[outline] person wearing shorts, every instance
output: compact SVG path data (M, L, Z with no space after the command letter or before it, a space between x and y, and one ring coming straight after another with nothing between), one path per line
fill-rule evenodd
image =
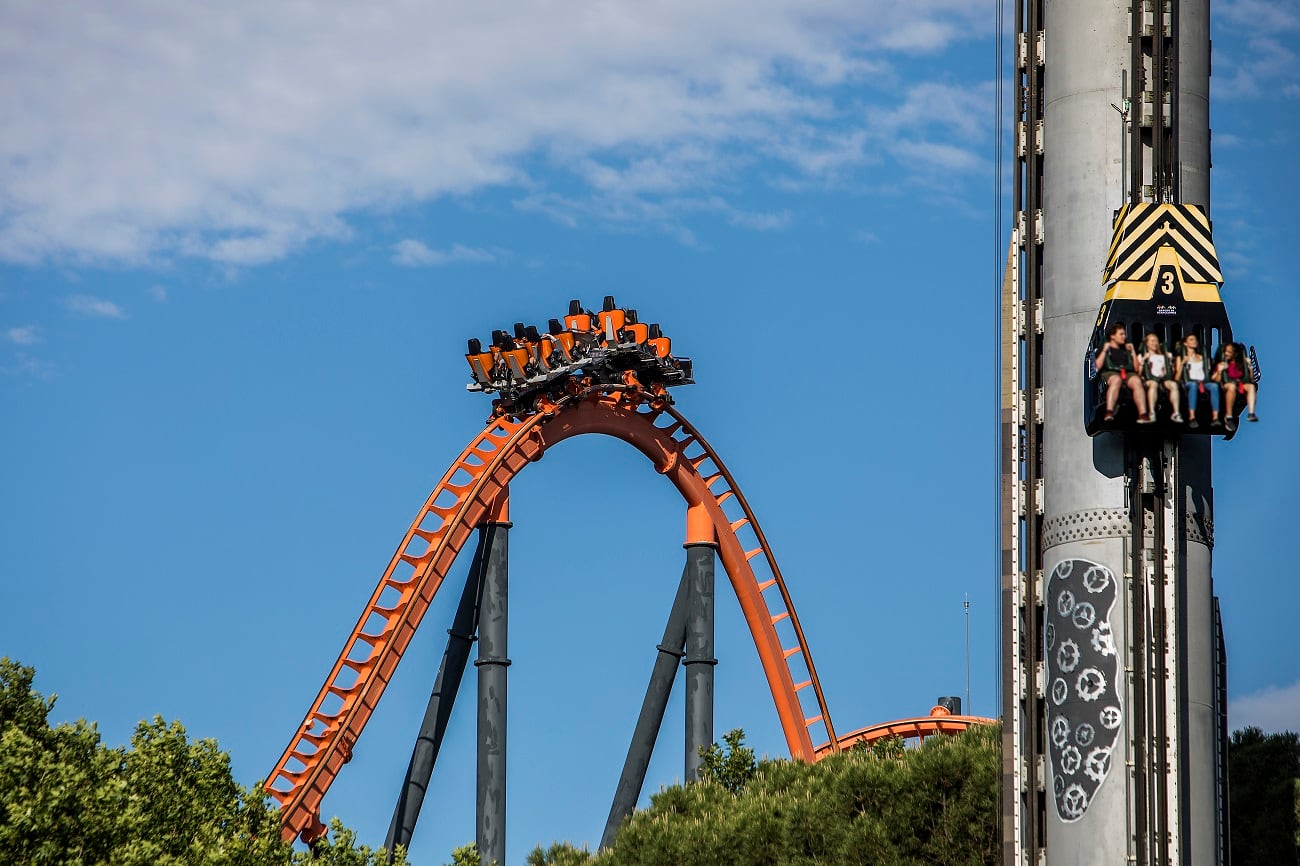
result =
M1154 418L1158 401L1161 389L1167 392L1172 408L1171 421L1182 424L1183 418L1180 412L1180 389L1174 379L1174 365L1172 357L1166 350L1156 333L1148 333L1145 338L1145 352L1141 357L1141 376L1146 388L1148 405Z
M1122 387L1129 387L1139 416L1137 424L1150 424L1153 419L1147 410L1146 391L1138 374L1137 356L1131 344L1126 343L1126 328L1121 324L1114 324L1107 330L1107 341L1096 357L1095 366L1106 384L1106 412L1103 420L1108 422L1114 420L1114 415Z

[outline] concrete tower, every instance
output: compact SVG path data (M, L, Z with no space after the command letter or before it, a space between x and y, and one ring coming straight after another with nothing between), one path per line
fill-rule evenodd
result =
M1209 207L1209 0L1017 0L1017 214L1004 297L1003 709L1005 726L1004 850L1008 864L1127 864L1215 864L1223 862L1221 665L1211 575L1212 501L1210 437L1086 434L1081 419L1084 352L1097 320L1113 214L1126 201L1173 201Z

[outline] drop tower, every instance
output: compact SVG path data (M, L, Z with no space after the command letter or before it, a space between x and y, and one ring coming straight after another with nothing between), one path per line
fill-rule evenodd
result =
M1166 420L1125 424L1091 422L1090 385L1102 367L1088 347L1120 296L1151 314L1125 313L1130 337L1153 333L1172 346L1196 332L1205 348L1231 334L1187 319L1197 297L1219 303L1220 274L1210 235L1209 0L1015 0L1013 64L1015 149L1013 226L1002 295L1002 712L1004 723L1003 862L1017 866L1107 864L1222 864L1226 862L1226 662L1212 577L1213 505L1210 441L1232 429L1192 429Z

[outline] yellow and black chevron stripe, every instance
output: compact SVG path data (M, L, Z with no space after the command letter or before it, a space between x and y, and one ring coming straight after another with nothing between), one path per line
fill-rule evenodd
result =
M1203 209L1196 205L1140 203L1125 205L1116 215L1113 238L1102 279L1107 284L1117 282L1147 282L1152 279L1160 247L1170 247L1176 253L1183 282L1195 284L1221 284L1223 279L1212 238L1212 226ZM1167 254L1160 259L1169 260Z

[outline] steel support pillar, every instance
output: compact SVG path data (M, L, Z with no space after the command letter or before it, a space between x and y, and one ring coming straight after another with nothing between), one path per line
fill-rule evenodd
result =
M678 665L685 653L689 565L683 571L655 662L600 844L602 850L610 845L619 827L633 811L642 789L646 773L663 719Z
M478 624L485 546L489 530L480 526L477 545L452 625L448 632L449 636L384 845L391 863L395 845L409 846L465 669Z
M508 649L508 532L509 528L507 491L502 491L492 510L491 519L483 524L483 588L480 608L478 657L475 663L478 670L478 742L476 820L476 840L481 864L505 864L507 687Z
M713 745L714 669L718 660L714 658L715 542L711 522L700 505L693 505L687 511L687 561L684 579L687 586L686 653L683 663L686 669L685 781L698 781L702 759L699 750Z

